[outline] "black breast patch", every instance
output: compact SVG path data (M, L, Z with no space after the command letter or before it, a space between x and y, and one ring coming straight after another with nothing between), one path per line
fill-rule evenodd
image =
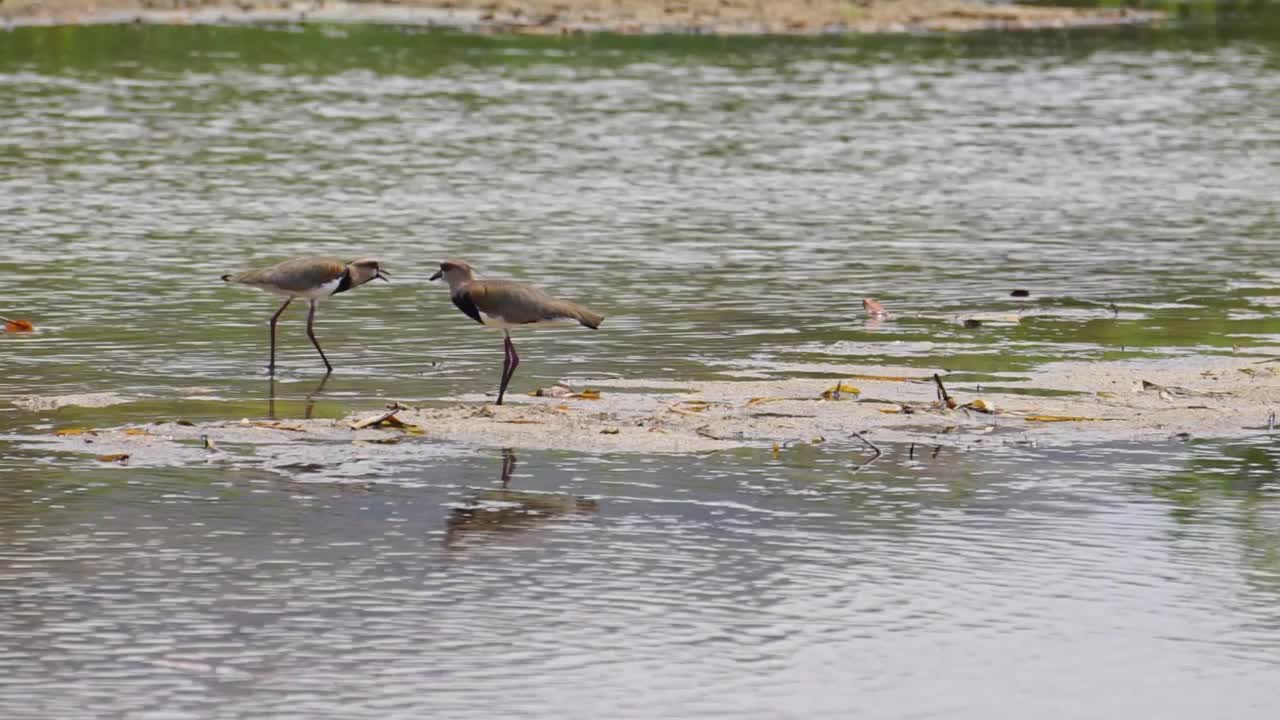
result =
M456 307L477 322L484 325L484 323L479 310L472 301L469 294L466 291L451 295L452 302Z
M352 281L351 279L350 268L344 270L337 287L332 294L335 295L350 290L352 286Z

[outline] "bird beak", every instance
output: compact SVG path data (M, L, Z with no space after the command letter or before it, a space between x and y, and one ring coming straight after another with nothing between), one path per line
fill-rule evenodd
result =
M382 270L380 269L375 272L375 278L383 280L385 282L389 282L389 278L387 274Z
M429 278L430 281L434 281L440 279L443 275L443 271L438 271Z

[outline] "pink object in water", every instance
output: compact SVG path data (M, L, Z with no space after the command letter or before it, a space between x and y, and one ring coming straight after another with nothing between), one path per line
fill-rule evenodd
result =
M892 317L890 313L886 310L880 302L871 298L863 298L862 303L863 309L867 312L870 317L888 319Z

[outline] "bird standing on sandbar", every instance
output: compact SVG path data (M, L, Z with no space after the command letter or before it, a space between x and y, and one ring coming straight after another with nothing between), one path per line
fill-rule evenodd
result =
M452 302L457 308L480 324L502 330L504 334L504 363L497 403L501 405L506 389L520 361L508 331L512 328L577 323L596 330L605 317L571 301L556 298L533 286L508 280L475 280L471 266L461 261L445 261L430 279L434 281L443 277L449 286Z
M278 319L295 298L306 298L309 302L307 333L330 374L333 370L314 334L314 321L317 306L320 300L355 288L377 278L389 283L388 278L376 260L365 258L346 263L335 258L311 256L304 256L290 259L269 267L220 276L223 281L247 285L268 291L288 298L270 320L270 353L269 374L274 375L276 326Z

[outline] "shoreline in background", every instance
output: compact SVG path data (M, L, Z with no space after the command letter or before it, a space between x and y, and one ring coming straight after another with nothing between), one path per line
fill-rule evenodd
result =
M1082 8L993 4L972 0L827 0L762 2L757 0L688 0L684 2L654 2L650 0L413 0L402 2L352 2L337 0L0 0L0 22L9 27L133 23L185 25L192 24L363 23L435 27L472 32L550 35L605 32L622 34L805 35L856 33L959 32L990 30L1022 30L1150 24L1164 19L1163 12L1125 8Z

